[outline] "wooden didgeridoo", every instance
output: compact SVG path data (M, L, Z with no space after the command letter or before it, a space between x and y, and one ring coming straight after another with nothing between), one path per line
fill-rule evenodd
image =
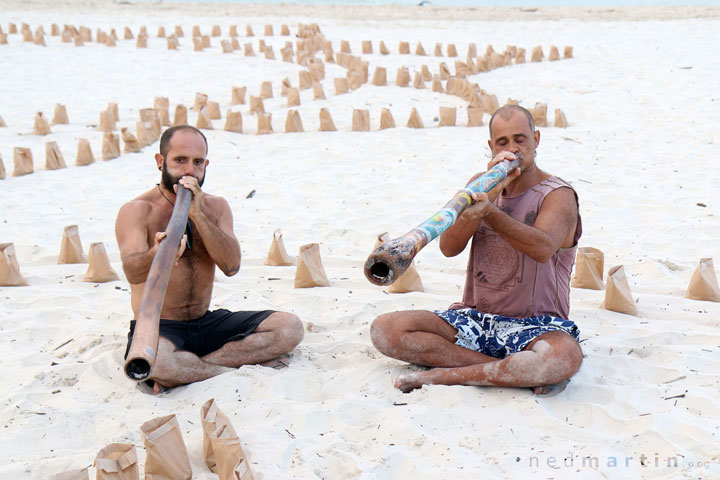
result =
M370 282L377 285L389 285L396 281L407 269L415 256L423 247L450 227L469 205L473 204L471 193L487 192L504 180L509 172L519 166L520 162L518 158L512 161L505 160L499 163L469 184L457 194L439 211L417 227L400 237L383 243L371 253L364 265L364 274Z
M170 273L178 252L180 242L185 230L192 197L192 192L179 184L172 214L166 230L166 236L160 243L148 273L135 326L134 334L124 367L126 375L132 380L141 381L149 378L155 360L158 344L160 315L169 280Z

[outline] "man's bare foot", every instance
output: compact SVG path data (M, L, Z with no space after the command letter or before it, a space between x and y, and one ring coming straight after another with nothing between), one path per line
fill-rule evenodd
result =
M421 372L413 372L399 375L394 382L394 386L399 389L404 393L408 393L415 389L421 388L424 384L421 377Z
M261 366L269 367L275 369L279 369L288 368L290 363L290 357L286 356L282 356L268 361L260 363Z
M162 385L158 382L154 381L153 389L153 393L154 395L158 395L165 392L169 390L169 387Z
M557 383L549 385L534 387L532 389L535 394L539 396L546 397L551 397L556 395L562 392L570 381L569 379Z

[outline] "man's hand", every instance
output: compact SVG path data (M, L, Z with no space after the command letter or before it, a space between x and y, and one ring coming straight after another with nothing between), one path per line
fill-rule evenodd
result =
M494 201L510 183L520 176L522 168L518 167L509 171L505 179L486 193L481 192L472 194L473 204L464 211L462 215L467 215L467 218L477 221L482 220L489 212ZM508 151L502 151L493 157L488 164L488 171L499 163L506 160L512 161L516 159L516 155Z
M177 255L174 263L177 264L183 253L186 247L187 239L187 235L184 234L181 238ZM155 242L153 248L155 254L159 247L161 241L167 236L166 232L157 232L155 236Z
M192 192L192 199L190 207L189 216L193 220L202 213L201 209L205 193L201 189L198 182L198 179L192 176L184 176L179 179L178 183ZM177 184L174 188L176 195L177 193Z

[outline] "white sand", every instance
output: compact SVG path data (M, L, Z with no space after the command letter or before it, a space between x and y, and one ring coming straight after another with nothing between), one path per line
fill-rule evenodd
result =
M542 9L531 13L517 9L337 8L121 5L103 2L11 2L0 18L5 33L10 21L49 28L52 22L108 29L147 25L151 37L146 51L123 39L114 50L91 42L81 49L47 35L44 49L13 35L0 48L0 114L9 126L0 130L0 151L9 177L0 182L0 242L14 242L28 287L0 289L0 346L2 350L0 478L44 478L64 470L90 465L98 449L112 442L135 442L144 461L139 425L156 416L177 413L197 479L217 478L203 466L199 406L212 396L233 420L258 479L313 478L585 478L718 478L720 474L720 329L720 304L685 300L684 291L700 257L720 257L719 95L718 8L654 9ZM458 98L410 88L364 86L350 95L334 96L333 79L346 71L327 64L324 101L312 101L312 91L302 91L300 113L307 133L283 134L286 110L279 83L286 76L297 86L298 65L222 53L216 37L210 50L196 54L187 35L176 53L166 50L165 40L155 38L157 27L201 25L204 34L219 23L226 39L229 24L251 24L258 36L266 23L291 25L316 20L337 51L344 38L359 55L361 40L385 41L393 55L365 55L371 66L387 66L390 84L401 64L413 72L426 62L434 73L442 58L396 55L398 41L421 42L430 54L436 42L454 42L463 58L469 41L501 51L510 43L525 48L573 45L575 59L507 67L470 78L502 101L511 97L530 107L539 101L564 110L571 125L567 129L543 128L538 160L541 167L570 181L579 192L585 232L580 245L603 249L607 267L624 264L639 311L637 318L599 309L604 292L572 289L570 317L580 325L585 362L563 394L538 399L529 390L431 386L406 395L391 387L396 375L416 368L381 356L369 342L369 325L377 314L400 309L445 307L460 297L467 254L446 260L432 243L415 260L427 292L392 296L365 280L361 267L380 231L400 236L440 208L487 160L487 128L435 128L438 106L459 106L458 123L465 125L465 102ZM274 135L255 136L256 120L242 107L246 134L223 133L224 117L208 133L211 159L204 189L229 199L244 254L240 274L229 279L218 273L213 305L235 309L275 308L295 312L306 324L306 339L293 354L291 368L278 371L254 365L156 397L139 392L121 369L130 310L127 282L83 283L86 265L56 265L64 225L78 224L84 247L102 240L118 273L122 273L114 232L116 211L124 202L152 187L159 178L152 157L158 145L108 162L100 162L101 134L93 128L108 102L119 103L121 126L134 127L140 108L151 107L155 96L168 96L171 104L192 105L195 92L204 92L226 112L233 84L257 95L262 81L272 80L275 98L264 103L273 114ZM294 268L262 266L274 229L280 227L290 254L303 244L318 241L332 287L293 290ZM50 119L56 102L66 104L71 125L53 126L49 137L32 136L33 116L40 110ZM12 178L12 148L32 147L36 173ZM44 142L57 141L69 168L45 172ZM77 138L89 138L98 162L86 167L74 167ZM373 132L350 132L352 108L369 108ZM319 108L328 106L339 132L317 133ZM390 107L399 128L377 132L381 107ZM412 106L420 111L426 130L404 128ZM264 38L279 52L287 37Z

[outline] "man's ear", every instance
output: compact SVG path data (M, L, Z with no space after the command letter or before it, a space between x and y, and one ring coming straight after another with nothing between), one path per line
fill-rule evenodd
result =
M535 129L534 136L536 147L539 145L540 141L540 131Z
M164 159L162 155L158 153L156 153L155 156L156 163L159 170L162 170L162 167Z

